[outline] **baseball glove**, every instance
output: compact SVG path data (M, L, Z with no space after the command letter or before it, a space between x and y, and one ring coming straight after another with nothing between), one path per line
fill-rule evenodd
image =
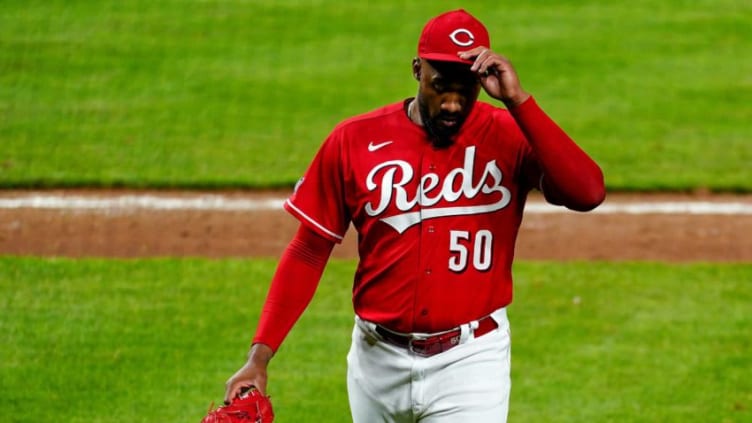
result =
M234 399L231 404L219 407L213 410L210 408L207 415L202 419L201 423L272 423L274 416L272 406L269 398L256 389L250 389Z

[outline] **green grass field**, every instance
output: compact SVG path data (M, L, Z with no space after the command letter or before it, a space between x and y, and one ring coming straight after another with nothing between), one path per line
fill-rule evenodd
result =
M291 186L304 170L319 144L338 120L415 94L417 88L409 70L422 24L431 16L449 7L439 2L251 1L5 1L0 6L0 187L95 186L254 187ZM560 124L600 162L610 190L681 190L701 188L752 192L752 149L750 145L752 70L752 3L744 0L640 1L542 1L530 2L466 1L462 5L488 23L494 47L512 58L525 86Z
M203 188L290 187L302 173L324 137L342 119L415 94L409 67L423 23L449 6L440 2L253 1L147 1L5 0L0 3L0 188L105 186ZM462 5L488 24L495 48L513 59L524 85L544 107L604 168L609 190L711 190L752 192L751 106L752 88L752 3L743 0L653 1L465 1ZM0 422L198 422L212 401L221 401L224 381L242 364L275 263L270 260L79 260L0 257ZM672 265L649 263L525 263L516 265L516 297L510 311L514 335L511 422L752 422L752 383L750 379L752 267L749 263ZM352 319L349 296L354 262L334 261L328 267L316 297L272 364L270 390L280 422L349 422L344 376Z
M0 258L0 422L198 422L211 401L221 401L224 382L242 363L274 265L273 261L214 260L81 260ZM752 381L749 377L749 364L752 291L752 265L667 265L647 263L525 263L516 265L516 298L510 309L513 334L513 392L510 414L511 422L742 422L752 420ZM352 318L349 296L353 262L333 260L312 303L271 365L269 390L280 422L349 422L344 375Z

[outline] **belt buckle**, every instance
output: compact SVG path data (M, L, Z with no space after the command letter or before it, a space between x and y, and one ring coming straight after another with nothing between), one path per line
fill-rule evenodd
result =
M461 334L455 334L450 331L443 335L427 337L412 337L408 343L408 350L417 355L424 357L429 357L446 351L453 348L459 344ZM423 345L416 348L413 341L424 342Z
M414 344L415 341L422 342L428 341L429 338L425 336L416 335L412 334L408 342L407 349L414 354L419 355L425 357L432 355L428 350L427 345L424 345L417 350Z

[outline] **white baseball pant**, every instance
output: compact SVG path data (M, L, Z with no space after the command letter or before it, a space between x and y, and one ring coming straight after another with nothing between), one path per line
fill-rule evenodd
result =
M476 423L506 423L511 385L510 373L511 355L511 338L505 309L500 309L491 315L498 324L498 328L477 338L473 336L469 325L463 325L463 335L458 345L446 351L429 357L420 356L404 348L384 342L374 330L374 324L357 318L352 337L352 345L347 357L348 365L348 392L353 423L412 423L416 422L427 423L469 422Z

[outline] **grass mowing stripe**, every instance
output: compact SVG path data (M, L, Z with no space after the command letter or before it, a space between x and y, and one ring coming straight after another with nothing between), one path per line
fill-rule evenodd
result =
M120 186L200 187L293 186L328 132L341 119L414 94L416 89L409 67L422 23L446 5L390 1L376 3L340 1L294 2L225 1L221 2L145 1L5 1L0 4L0 138L4 144L0 162L0 186ZM603 165L609 189L641 190L709 188L750 191L752 151L749 147L750 96L752 85L747 69L752 67L750 1L737 0L602 2L598 1L520 2L470 1L462 5L488 23L495 48L512 58L525 86L572 136Z
M0 363L0 421L178 422L200 420L210 401L221 401L223 381L240 366L275 264L272 260L151 259L147 260L81 260L18 258L0 258ZM516 298L509 312L513 330L513 390L510 421L555 421L684 422L701 416L708 421L743 421L752 417L752 383L747 376L748 364L752 265L671 265L644 263L525 263L516 264ZM312 303L271 366L270 389L280 421L349 422L344 378L345 360L352 320L349 295L354 262L332 260Z

